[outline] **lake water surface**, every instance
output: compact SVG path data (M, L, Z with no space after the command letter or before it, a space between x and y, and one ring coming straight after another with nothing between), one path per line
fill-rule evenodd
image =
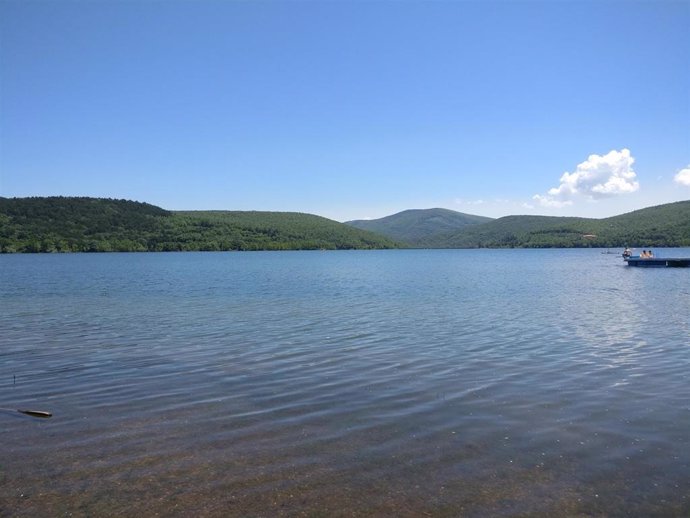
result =
M0 516L690 516L690 269L646 269L626 267L620 257L591 250L481 250L29 255L0 255L0 407L51 410L55 417L43 420L8 412L0 413ZM690 255L689 250L655 250L658 255Z

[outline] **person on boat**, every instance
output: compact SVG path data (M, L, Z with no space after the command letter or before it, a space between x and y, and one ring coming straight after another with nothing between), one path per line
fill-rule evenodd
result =
M647 254L647 258L653 258L654 256L654 255L651 249L650 249Z
M640 253L640 259L646 259L647 257L647 252L648 251L644 250Z
M623 257L626 258L628 258L632 256L632 252L630 248L626 247L623 253Z

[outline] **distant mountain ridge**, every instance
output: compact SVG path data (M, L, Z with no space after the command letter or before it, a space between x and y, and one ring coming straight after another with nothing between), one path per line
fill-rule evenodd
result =
M447 226L427 226L428 232L426 237L418 235L420 227L412 221L407 234L404 225L399 224L394 232L382 225L376 227L380 233L404 242L414 247L443 248L487 248L532 247L537 248L560 247L621 247L625 246L670 247L690 246L690 200L651 207L612 217L600 219L569 217L531 216L509 216L468 225L449 230ZM399 223L405 221L394 215L374 222L379 222L392 218Z
M408 210L379 220L355 221L344 224L315 215L291 212L229 211L168 211L147 203L100 198L64 197L0 198L0 252L75 252L144 251L350 249L398 248L408 246L419 248L598 247L690 247L690 200L651 207L612 217L600 219L539 216L508 216L494 220L443 209ZM363 230L360 226L377 231Z
M431 209L412 209L374 220L356 220L345 222L347 225L381 234L395 240L409 244L410 246L423 247L429 246L441 236L458 231L467 227L491 221L493 218L467 214L441 208L433 208Z

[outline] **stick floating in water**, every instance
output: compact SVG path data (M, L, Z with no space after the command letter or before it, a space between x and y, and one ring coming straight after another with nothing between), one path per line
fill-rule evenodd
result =
M4 408L0 408L1 411L16 412L14 411L35 417L44 418L48 418L52 417L52 413L43 411L34 410L18 409Z

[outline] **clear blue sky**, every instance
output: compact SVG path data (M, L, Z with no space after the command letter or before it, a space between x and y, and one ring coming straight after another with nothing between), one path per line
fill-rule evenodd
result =
M286 210L314 213L339 220L384 216L407 208L442 207L480 215L539 214L603 217L665 202L690 199L690 1L369 2L250 1L0 1L0 196L78 195L134 199L173 209Z

